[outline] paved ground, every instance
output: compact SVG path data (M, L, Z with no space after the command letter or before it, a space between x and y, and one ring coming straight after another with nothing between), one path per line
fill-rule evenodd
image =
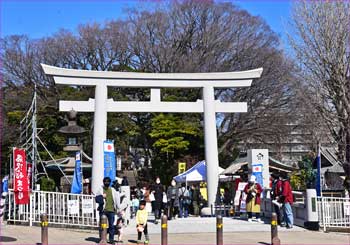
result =
M215 218L190 218L185 219L169 221L169 233L168 244L216 244L215 223ZM234 220L228 218L224 220L224 244L270 244L270 228L269 224L250 223L240 220ZM279 229L279 236L282 244L350 244L350 233L328 233L307 231L299 227L296 227L290 230L284 229ZM98 232L93 230L84 230L56 228L49 227L49 244L94 244L98 243ZM35 244L40 243L41 235L41 227L34 227L10 225L5 225L1 227L1 244ZM125 229L125 235L123 239L123 244L133 244L137 241L134 223ZM160 244L160 224L156 225L149 222L151 244Z

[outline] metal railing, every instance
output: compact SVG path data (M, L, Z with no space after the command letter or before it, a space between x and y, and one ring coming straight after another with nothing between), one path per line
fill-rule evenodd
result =
M50 224L54 224L66 226L93 227L98 227L98 212L96 212L96 205L94 195L88 195L64 193L55 192L35 191L31 192L30 197L30 203L25 205L15 205L15 198L13 190L9 190L9 200L8 221L15 222L28 223L30 226L34 223L40 223L40 215L44 213L48 214L48 221Z
M217 215L221 215L223 217L229 217L233 215L233 214L229 212L233 209L233 207L232 205L218 204L214 204L216 205L211 205L211 216L213 217Z
M327 227L338 228L345 228L350 227L350 198L325 197L318 197L317 199L319 223L324 229L324 231Z

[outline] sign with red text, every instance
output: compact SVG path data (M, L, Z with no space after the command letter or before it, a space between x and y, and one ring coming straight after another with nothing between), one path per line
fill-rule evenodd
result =
M18 204L28 204L29 202L29 188L27 175L26 162L26 157L25 150L23 149L14 148L13 152L14 174L14 183L15 203Z

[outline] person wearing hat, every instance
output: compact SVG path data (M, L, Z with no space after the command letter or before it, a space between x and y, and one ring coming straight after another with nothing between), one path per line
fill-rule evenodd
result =
M248 216L248 222L252 222L253 221L252 217L254 212L256 218L259 223L263 223L263 222L260 218L260 210L261 198L261 194L263 190L260 184L256 182L256 176L252 175L251 176L247 184L244 189L244 193L247 195L246 202L246 208Z

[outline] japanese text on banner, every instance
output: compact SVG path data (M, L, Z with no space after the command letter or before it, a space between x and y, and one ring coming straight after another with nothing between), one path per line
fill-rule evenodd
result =
M25 150L23 149L14 148L13 152L14 168L14 181L15 203L18 204L28 204L29 202L29 193L28 195L29 188L27 175L26 166L26 157Z

